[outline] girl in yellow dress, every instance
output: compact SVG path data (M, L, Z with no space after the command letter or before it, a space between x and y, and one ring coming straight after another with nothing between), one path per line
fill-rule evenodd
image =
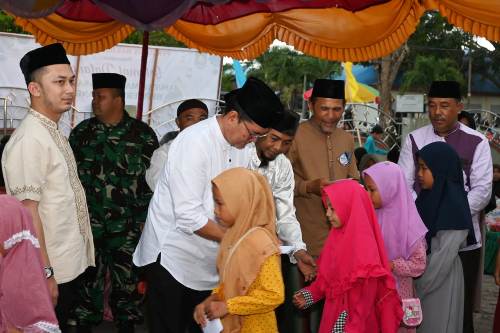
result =
M224 172L213 180L213 194L215 206L215 214L219 223L228 228L221 242L217 262L220 279L220 284L207 299L196 307L194 315L196 322L204 327L209 319L222 318L223 333L278 333L274 309L284 301L284 286L281 272L279 243L275 229L275 211L272 193L265 178L257 173L243 168L234 168Z

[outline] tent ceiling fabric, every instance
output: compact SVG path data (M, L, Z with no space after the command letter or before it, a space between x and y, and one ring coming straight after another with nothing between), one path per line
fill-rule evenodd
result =
M297 50L313 56L331 60L352 61L362 61L377 58L390 53L404 43L414 31L424 10L418 1L407 1L393 0L355 12L333 7L320 9L301 8L272 13L258 12L214 25L205 25L179 20L165 31L189 46L206 52L224 55L240 59L252 59L266 51L275 38L293 46Z
M171 25L198 2L195 0L179 0L157 1L131 0L93 0L97 5L112 17L119 21L133 26L141 30L158 30ZM209 5L228 2L230 0L206 0L202 2Z
M180 0L161 1L125 0L52 0L26 1L0 0L0 7L16 15L16 23L36 37L39 43L46 44L58 41L63 42L68 52L75 55L99 52L116 45L137 28L149 30L153 28L166 27L165 31L189 46L207 52L242 59L252 59L266 51L275 38L292 45L298 50L310 55L326 59L348 61L363 61L387 55L404 43L416 28L423 13L427 10L438 10L450 23L467 31L494 41L500 41L500 1L480 0L293 0L286 1L268 0L212 0L208 1ZM44 16L39 13L53 13L43 18L28 18L35 16Z
M22 0L24 1L16 0L0 0L0 8L19 16L27 18L37 18L46 16L53 13L54 11L62 5L65 0Z
M342 9L353 12L359 11L375 5L384 3L390 0L316 0L312 1L308 0L295 0L279 1L253 0L251 1L231 1L221 5L208 5L203 2L197 2L192 8L180 18L184 21L206 25L214 25L226 21L235 19L257 13L277 13L295 9L319 9L332 7Z

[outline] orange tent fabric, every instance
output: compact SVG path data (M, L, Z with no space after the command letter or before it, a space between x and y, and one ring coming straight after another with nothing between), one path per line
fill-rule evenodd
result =
M101 52L114 46L122 41L135 30L132 26L125 25L117 21L112 20L108 22L89 22L69 20L55 13L44 18L32 19L28 19L16 17L15 23L34 36L37 42L43 45L59 42L63 44L68 54L75 55L83 55Z
M165 31L189 46L199 50L240 59L252 59L266 51L274 39L278 39L309 55L332 60L351 61L362 61L376 58L389 54L403 44L415 30L424 9L418 0L393 0L386 3L370 7L360 11L353 12L338 8L312 9L296 9L275 13L257 13L227 21L214 25L205 25L179 20Z
M483 37L491 41L500 42L500 1L496 0L425 0L425 7L430 10L434 9L439 11L442 16L446 17L449 23L475 35Z

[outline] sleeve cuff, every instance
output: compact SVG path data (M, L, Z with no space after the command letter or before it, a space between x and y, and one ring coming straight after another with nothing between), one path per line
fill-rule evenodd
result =
M41 199L42 191L41 187L36 186L32 185L22 185L24 186L19 186L12 188L9 187L8 190L9 194L15 197L20 201L27 200L31 200L39 202Z
M297 264L297 261L295 257L294 258L295 253L301 250L303 250L307 251L307 247L306 247L305 243L300 243L302 244L296 244L294 245L294 249L289 255L289 257L290 263L295 264Z
M306 197L309 197L309 193L307 191L307 184L310 182L308 181L303 181L299 183L298 190L299 195Z
M298 291L303 295L303 296L306 302L305 305L304 309L306 309L310 307L314 304L314 301L312 293L306 289L302 289Z
M230 299L226 301L227 310L229 314L234 315L236 310L234 309L234 305L231 299Z

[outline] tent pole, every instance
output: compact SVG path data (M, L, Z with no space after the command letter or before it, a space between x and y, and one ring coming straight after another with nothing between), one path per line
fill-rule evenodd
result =
M140 76L138 96L137 109L137 114L136 118L142 121L143 108L144 94L147 63L148 52L149 40L149 32L144 30L143 35L142 52L141 59Z

